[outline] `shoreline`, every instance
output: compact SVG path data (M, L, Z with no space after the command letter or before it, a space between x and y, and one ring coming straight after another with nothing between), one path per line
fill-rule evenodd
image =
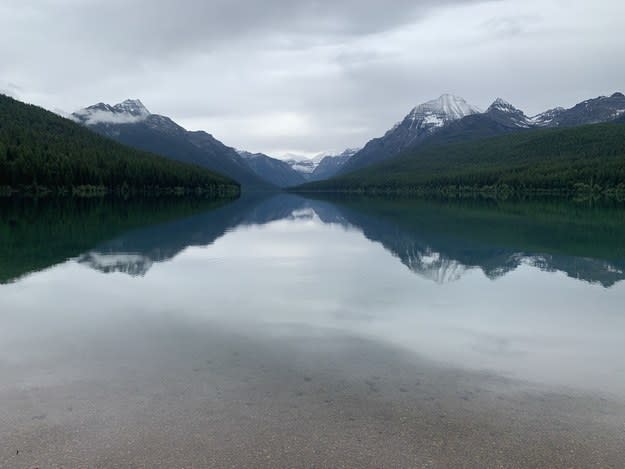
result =
M156 343L140 352L139 356L125 360L103 353L99 370L90 370L87 362L53 374L59 382L26 386L27 379L13 376L17 385L0 387L0 397L5 404L2 416L0 467L26 466L55 467L408 467L615 467L625 460L625 402L559 388L524 383L492 374L445 367L394 349L362 339L345 337L274 339L275 343L214 331L200 344L191 336L180 351L175 340L166 341L159 351ZM4 370L5 376L21 372ZM122 350L129 346L122 338Z

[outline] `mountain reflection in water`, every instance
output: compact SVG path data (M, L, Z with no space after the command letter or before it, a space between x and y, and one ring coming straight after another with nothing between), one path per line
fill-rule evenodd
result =
M17 204L2 206L2 258L5 268L0 271L0 280L6 282L71 258L103 273L122 272L132 276L144 276L155 264L170 260L188 247L210 245L229 232L246 226L263 225L281 220L310 220L361 232L367 239L380 244L414 273L438 283L457 281L472 270L479 269L490 279L496 280L524 265L551 272L562 272L572 278L609 287L625 278L625 215L619 207L588 208L581 205L553 202L498 203L490 202L447 202L352 198L312 199L286 194L261 197L247 196L225 205L185 201L172 202L163 207L163 202L100 202L41 203L35 208Z

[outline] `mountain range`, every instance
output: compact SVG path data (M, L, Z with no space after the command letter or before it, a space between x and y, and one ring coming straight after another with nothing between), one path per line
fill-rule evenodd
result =
M244 187L264 190L298 185L311 180L317 180L333 176L354 151L350 149L339 155L320 155L311 159L290 159L285 161L260 153L254 153L243 150L237 150L224 144L205 131L188 131L168 117L151 113L139 99L128 99L115 105L100 103L75 111L71 116L73 120L100 134L137 149L153 152L178 161L195 164L228 176L240 182ZM317 166L324 163L320 171L316 172Z
M461 97L445 94L436 99L416 106L405 117L382 136L371 140L345 163L338 174L345 174L394 157L403 152L415 149L422 145L445 144L496 136L504 134L543 128L565 128L613 121L625 116L625 94L615 93L608 97L603 96L582 102L569 109L559 108L551 109L532 117L526 116L524 112L499 97L483 113L479 108L468 103Z
M239 155L243 158L252 170L260 177L274 185L281 188L295 186L306 182L307 180L300 172L295 169L288 162L277 159L261 153L253 153L245 151L238 151Z
M77 122L100 134L124 144L138 149L155 153L179 161L198 165L233 178L246 187L268 187L268 183L251 170L243 158L232 148L225 145L205 131L188 131L168 117L150 113L140 100L129 99L113 106L102 102L74 112L71 117Z
M307 184L295 189L302 191L328 191L382 193L399 193L453 197L484 195L499 198L515 195L543 195L593 198L601 196L625 200L625 125L607 123L568 128L545 129L510 133L494 137L441 145L426 145L406 151L398 156L332 179Z
M361 149L349 149L337 155L323 153L311 158L292 156L288 158L278 159L265 154L235 149L222 143L205 131L188 131L168 117L150 113L140 100L127 100L115 105L100 103L72 113L72 119L103 135L135 148L160 154L171 159L199 165L237 180L243 187L260 189L285 188L345 175L394 158L401 154L413 153L422 147L453 144L541 129L567 128L599 123L625 121L625 94L615 93L610 96L604 96L584 101L568 109L554 108L531 117L505 100L498 98L484 111L460 97L450 94L444 94L435 99L416 106L409 113L382 136L371 140Z
M0 194L9 195L16 193L39 196L44 194L89 196L115 193L129 196L133 194L156 195L191 193L211 194L218 197L239 195L239 185L233 180L204 168L187 164L123 145L95 133L65 118L36 106L23 103L0 94ZM129 111L122 116L136 118ZM133 109L138 118L140 110Z
M348 148L341 153L336 155L327 153L321 153L311 158L299 157L292 155L285 161L307 181L318 181L332 177L337 174L353 155L357 153L360 149L354 148Z
M308 180L322 160L328 155L325 153L321 153L310 158L300 155L290 154L284 155L284 160L292 169L301 174L304 179Z

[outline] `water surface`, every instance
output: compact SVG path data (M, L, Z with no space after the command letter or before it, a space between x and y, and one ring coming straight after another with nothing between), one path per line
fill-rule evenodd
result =
M625 441L625 313L625 209L536 201L530 203L440 202L373 199L312 200L292 195L245 197L226 205L204 202L130 201L6 203L1 207L0 288L0 466L176 466L337 467L444 467L463 464L469 467L554 467L623 466Z

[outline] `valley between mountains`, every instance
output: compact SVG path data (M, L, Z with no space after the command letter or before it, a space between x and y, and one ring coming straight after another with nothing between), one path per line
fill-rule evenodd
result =
M615 190L625 179L622 172L624 149L625 126L619 125L625 118L625 96L619 93L583 101L569 109L555 108L531 117L499 97L484 111L460 97L448 94L416 106L382 136L371 140L358 149L348 149L338 155L322 154L309 158L287 155L281 159L228 147L208 133L187 131L167 117L150 113L139 100L128 100L114 106L101 103L75 112L72 119L101 134L139 149L159 153L180 161L193 163L232 177L246 187L253 189L275 186L281 188L301 186L302 190L374 190L428 191L480 189L503 186L543 191L570 192L580 188L579 184ZM596 124L615 124L606 128Z
M228 146L208 132L187 130L169 117L150 112L139 99L129 99L114 105L100 103L77 110L67 119L3 96L0 99L3 111L0 132L0 185L4 194L35 188L62 192L87 187L92 191L119 191L128 186L140 187L143 192L160 192L162 187L185 187L184 192L207 185L195 179L206 171L223 184L230 181L247 191L273 191L286 188L296 191L325 191L454 195L485 193L499 197L519 193L567 196L585 194L625 195L625 96L618 92L611 95L588 99L568 109L559 107L531 116L499 97L485 111L460 97L448 94L415 106L383 135L367 142L360 148L351 148L337 154L321 153L312 158L283 154L281 158ZM130 177L125 165L135 165L142 158L137 151L157 157L160 165L172 160L170 171L184 167L195 176L171 181L144 168L136 169L142 176ZM114 164L105 156L93 157L103 145L124 153L122 161ZM66 151L56 146L72 147L85 138L90 145L81 144L80 151ZM104 138L88 137L75 124ZM14 114L25 116L19 127L15 125ZM229 191L217 185L210 186L213 193ZM65 129L51 136L50 126Z

